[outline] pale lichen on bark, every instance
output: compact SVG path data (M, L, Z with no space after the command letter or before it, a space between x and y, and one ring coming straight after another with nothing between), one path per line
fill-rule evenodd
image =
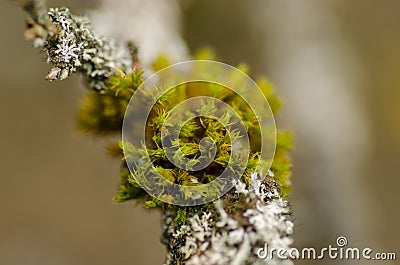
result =
M163 241L169 249L166 265L179 264L183 261L190 265L218 265L231 264L235 265L248 264L292 264L291 260L279 259L278 257L262 259L258 256L259 248L264 249L266 243L269 248L289 250L293 241L292 237L294 225L292 221L291 213L287 201L283 200L276 188L271 171L265 180L256 173L252 173L252 182L249 188L239 180L235 185L235 189L230 192L219 201L215 202L213 208L199 208L194 211L189 211L188 223L178 226L173 221L174 213L165 212L163 228L164 232Z
M45 78L50 81L57 80L63 80L75 72L80 72L88 79L89 87L100 91L106 89L105 82L110 77L120 71L128 72L132 67L133 59L133 55L128 46L118 45L115 41L106 40L102 37L95 34L92 29L89 20L83 16L72 15L68 8L51 8L46 12L44 12L45 6L41 1L28 1L25 5L25 9L31 17L27 21L27 30L25 35L27 39L33 42L34 46L42 49L47 56L47 62L53 65L53 67Z
M267 244L271 248L282 248L288 250L292 244L293 224L289 205L287 201L281 197L280 185L274 178L274 174L271 170L264 176L260 173L252 173L249 186L240 181L235 182L235 187L221 198L218 202L201 206L184 207L186 217L183 223L176 223L177 208L172 207L163 209L163 232L162 241L168 249L166 264L212 265L235 264L292 264L291 260L275 259L260 259L256 252ZM42 1L29 0L25 2L24 8L28 14L26 36L28 40L32 41L34 46L42 49L47 57L47 62L53 66L46 78L50 80L63 80L77 71L87 78L89 88L101 93L108 89L106 83L111 76L131 72L136 62L135 51L128 45L119 45L95 34L87 18L71 14L68 8L56 8L48 10Z

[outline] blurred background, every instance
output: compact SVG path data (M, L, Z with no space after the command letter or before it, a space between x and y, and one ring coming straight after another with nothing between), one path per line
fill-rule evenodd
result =
M169 54L171 61L185 60L189 54L206 45L213 47L221 60L233 65L244 61L250 66L253 76L266 75L274 84L284 103L284 108L277 118L277 127L293 130L295 137L293 181L294 189L290 197L296 220L295 246L320 248L335 243L338 236L346 236L351 247L372 247L375 251L399 253L400 233L400 214L398 210L400 177L398 166L400 155L400 2L395 0L374 1L370 0L316 0L282 1L262 0L245 1L219 0L188 1L166 0L82 1L72 0L66 5L79 14L88 11L97 30L107 36L123 40L133 39L142 47L140 55L143 62L150 63L160 52ZM115 205L111 200L118 187L119 162L107 156L102 140L77 132L75 117L80 97L86 92L79 77L75 76L65 81L49 83L43 79L49 69L41 53L23 39L24 13L14 2L2 0L0 4L0 59L1 178L0 182L0 265L61 264L89 265L128 264L163 264L165 251L160 242L160 213L146 211L130 203ZM333 261L325 260L323 264L364 264L363 261ZM49 1L49 6L62 6L64 1ZM385 261L372 261L367 264L398 264ZM316 264L320 261L297 261L296 264Z

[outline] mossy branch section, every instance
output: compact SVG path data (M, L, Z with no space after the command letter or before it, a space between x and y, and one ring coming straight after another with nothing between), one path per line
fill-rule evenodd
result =
M257 148L252 148L246 172L237 184L215 204L211 203L202 206L186 207L179 207L164 203L148 195L137 182L134 175L130 173L124 161L121 162L120 187L114 201L121 202L135 200L148 208L157 208L163 211L163 243L168 247L167 264L252 264L256 261L262 265L254 254L257 248L267 243L273 246L289 246L292 241L291 237L293 225L290 219L290 211L285 198L290 190L290 173L291 165L288 152L292 147L292 137L290 133L278 130L275 156L269 172L250 172L259 157ZM137 49L131 45L120 46L97 35L93 31L88 20L84 17L72 15L67 8L53 9L48 10L41 0L27 0L23 6L28 15L25 37L45 53L48 61L53 67L47 76L48 80L63 80L75 72L79 72L86 78L89 91L83 100L78 115L78 124L81 129L97 136L120 136L124 114L130 99L143 81L143 74L136 56ZM219 143L219 154L214 163L214 170L201 172L197 175L177 169L167 162L159 146L160 125L174 104L165 96L155 107L147 126L148 140L143 150L151 154L154 164L162 175L169 180L185 185L194 185L212 180L225 164L225 156L229 154L230 142L225 132L215 120L199 119L187 123L181 135L183 141L178 145L185 150L185 155L195 157L198 151L197 141L205 135L212 135ZM233 96L227 95L221 90L220 98L234 105L246 124L253 142L257 142L259 135L253 119L254 115ZM255 80L267 99L274 114L279 111L281 104L270 82L263 77ZM121 148L121 142L116 142L108 147L110 154L124 159ZM193 58L215 60L215 53L210 49L203 49ZM161 56L154 63L152 71L156 71L170 65L166 57ZM245 64L237 66L248 74L248 68ZM180 101L189 97L189 93L181 93ZM288 264L277 261L273 264Z
M217 207L212 203L201 206L189 207L179 207L162 202L143 191L134 176L141 171L130 173L124 161L121 167L121 185L114 199L118 202L135 201L150 209L161 209L163 213L163 231L162 241L168 248L166 264L214 264L218 265L237 264L253 264L259 260L253 253L267 242L272 246L289 248L293 227L290 209L285 199L291 188L290 180L291 166L288 152L293 146L290 132L278 130L275 156L269 171L262 174L259 181L253 170L259 158L257 148L252 148L247 168L239 183L230 191L221 198L223 206ZM226 158L229 154L230 139L226 137L226 132L217 121L197 118L183 125L178 145L187 157L195 158L199 151L198 144L200 138L211 135L219 147L216 158L209 169L198 172L189 172L175 167L167 160L160 144L160 131L167 115L177 101L182 101L191 96L190 89L191 85L179 87L175 97L169 97L168 93L158 101L150 114L146 128L146 146L140 150L136 150L132 147L130 152L146 152L150 155L152 163L165 179L184 185L195 185L208 182L216 177L226 164ZM130 97L141 84L143 72L136 70L126 76L114 76L109 79L108 87L103 94L92 92L88 94L79 112L79 123L82 129L98 135L120 134L122 119L121 107L127 106ZM242 118L248 129L251 142L258 143L260 135L255 124L254 114L244 104L240 106L240 100L218 87L201 84L200 88L212 91L214 96L231 104L236 103L236 110ZM275 94L272 84L264 78L260 78L256 81L269 102L273 113L277 114L282 104ZM160 69L168 65L163 57L154 64L154 69ZM108 148L114 150L120 149L120 156L123 160L122 147L123 142ZM204 112L211 112L213 107L204 105ZM205 56L205 52L201 51L202 59L214 59ZM226 218L226 224L222 227L217 226ZM293 264L277 260L275 264ZM119 125L104 128L104 124L115 124ZM241 64L240 68L247 71L248 67ZM231 253L219 258L221 252ZM253 187L254 191L248 191L245 187ZM246 244L247 251L243 252Z
M163 177L178 184L185 185L195 185L209 182L219 175L226 165L229 158L231 141L219 122L206 118L198 118L184 124L180 133L180 140L178 144L183 153L186 157L195 158L199 153L199 140L206 136L214 139L219 149L212 165L206 170L193 173L175 167L168 161L161 144L161 129L170 110L178 103L193 95L193 88L202 90L202 95L207 94L206 90L215 97L225 101L233 106L238 113L249 132L251 142L257 143L260 136L254 115L250 110L240 99L221 87L215 85L197 84L189 84L172 90L160 99L150 114L146 128L147 143L143 150L131 150L137 152L148 152L153 164ZM130 98L143 81L143 71L135 70L130 74L121 76L117 74L108 80L106 89L101 94L94 92L89 93L85 98L79 112L78 118L80 129L99 135L120 134L124 113ZM286 152L292 148L292 137L290 133L278 131L275 157L272 163L271 169L280 184L281 195L285 197L290 190L290 179L289 181L291 162ZM140 191L140 187L136 181L134 175L129 174L123 162L121 177L121 186L115 199L118 203L133 199L144 199L146 207L165 206L160 202L145 193ZM273 85L264 78L260 78L256 81L269 102L272 110L276 114L282 105L274 92ZM242 178L243 183L250 184L250 175L258 161L259 157L257 149L252 149L246 171ZM167 65L165 58L156 61L163 65L154 64L154 68L158 69ZM204 112L213 112L212 106L204 105ZM240 64L239 69L247 71L248 67ZM111 150L118 150L117 144L108 148ZM200 52L204 58L204 52ZM119 157L123 157L121 152Z

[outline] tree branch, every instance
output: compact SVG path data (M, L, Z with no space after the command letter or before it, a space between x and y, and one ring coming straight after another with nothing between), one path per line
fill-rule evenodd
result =
M293 224L288 203L281 196L280 190L281 184L275 180L274 173L282 171L279 179L286 179L290 166L285 153L291 144L280 142L277 154L281 164L264 176L258 173L252 172L250 184L238 181L233 189L226 194L217 202L201 206L181 207L170 205L163 207L163 234L162 241L168 248L166 264L212 265L269 264L292 264L292 261L277 259L261 259L257 255L258 250L267 244L271 248L289 249L292 242ZM94 106L99 107L100 111L88 112L92 115L103 116L102 108L108 107L107 113L116 108L115 114L121 112L121 105L126 105L129 98L118 95L107 86L110 77L132 72L133 65L137 63L135 55L136 49L131 46L122 46L95 34L87 18L71 14L68 8L54 8L48 9L42 0L28 0L22 5L28 16L25 36L36 47L41 48L47 56L47 61L53 66L46 78L48 80L63 80L77 71L87 78L89 88L93 89L109 100L102 102L103 98L96 97ZM134 91L141 80L134 71L128 78L114 82L127 92ZM115 120L116 117L105 116L100 118ZM132 186L128 179L132 176L126 176L127 184ZM109 123L100 123L101 127ZM124 189L125 194L132 195Z

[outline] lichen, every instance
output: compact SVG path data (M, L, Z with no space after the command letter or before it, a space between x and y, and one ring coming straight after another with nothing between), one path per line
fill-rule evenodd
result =
M28 22L28 29L25 36L34 43L34 46L41 48L43 52L47 54L47 62L54 65L45 78L50 81L57 80L64 80L73 73L80 72L87 78L89 87L102 92L106 88L105 84L110 77L121 71L130 71L133 62L132 49L118 44L114 41L106 40L102 37L95 34L87 17L72 15L68 8L52 8L48 10L47 17L48 22L43 19L38 20L35 16L31 17L37 19L37 21L30 19ZM32 6L25 10L36 10ZM33 3L36 1L29 1Z
M271 178L268 186L260 174L252 173L253 182L250 189L245 188L245 183L238 181L235 185L235 190L215 203L210 209L204 207L198 212L194 211L190 213L187 224L178 224L173 221L174 212L168 211L164 213L163 242L170 248L165 265L180 264L194 265L257 264L292 264L292 261L276 259L260 259L257 255L257 250L264 247L266 243L272 248L282 248L288 250L293 242L292 235L294 226L287 201L283 200L276 189L271 189L271 184L276 184ZM233 200L247 204L243 212L232 212L232 208L228 202ZM272 171L268 177L272 177Z

